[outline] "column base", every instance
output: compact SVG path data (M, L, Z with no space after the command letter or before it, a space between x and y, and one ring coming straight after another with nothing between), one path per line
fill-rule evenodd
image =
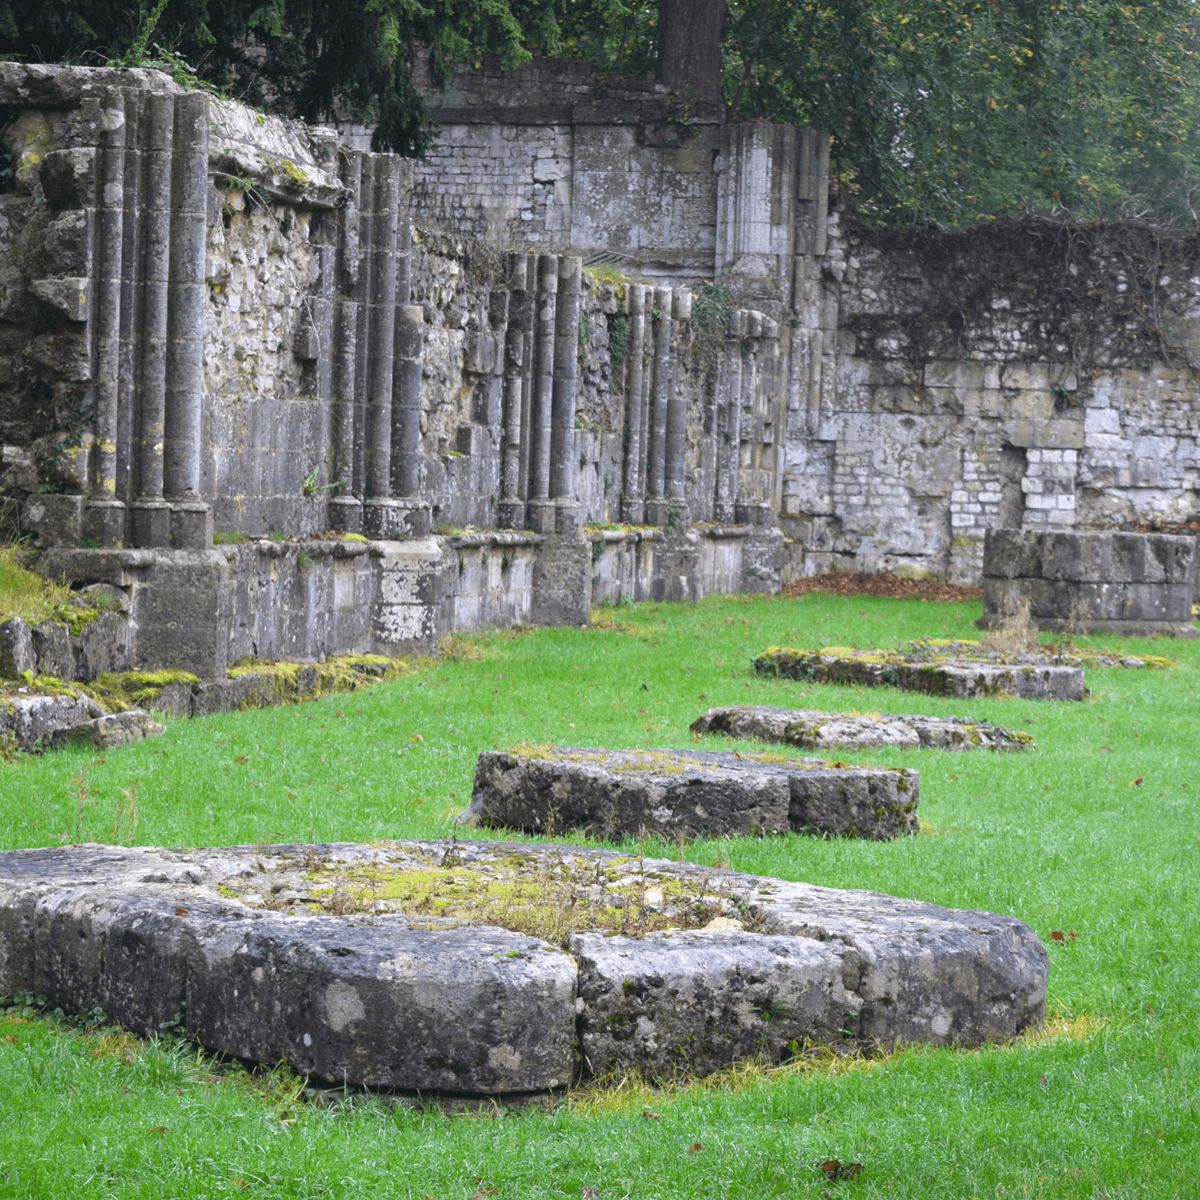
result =
M640 497L622 497L620 504L620 518L623 523L634 525L640 525L645 523L645 501Z
M519 530L525 528L526 516L526 503L518 497L502 497L499 501L497 507L497 524L499 528Z
M420 497L390 497L364 501L362 508L362 531L366 536L379 540L400 540L407 537L419 538L428 536L431 531L432 523L429 503Z
M83 538L94 541L99 548L121 548L124 542L126 521L126 507L123 501L115 500L89 500L85 504L83 519Z
M658 497L645 500L645 523L660 528L685 528L691 524L690 508L686 501Z
M729 525L737 523L736 506L733 501L719 500L714 503L714 522Z
M773 505L759 502L749 503L738 502L735 506L736 523L760 526L773 525L777 519Z
M327 519L332 530L342 533L361 533L363 524L363 506L361 501L352 496L334 496L328 500Z
M169 502L170 514L170 545L175 550L210 550L214 543L214 530L211 506L203 502L192 500L173 500Z
M552 534L556 532L557 516L557 504L553 501L547 499L529 500L526 505L526 524L528 529L541 534Z
M556 500L555 531L560 537L577 538L582 535L582 508L576 501Z
M136 548L169 548L171 544L171 506L163 499L141 499L133 501L130 508L131 542Z

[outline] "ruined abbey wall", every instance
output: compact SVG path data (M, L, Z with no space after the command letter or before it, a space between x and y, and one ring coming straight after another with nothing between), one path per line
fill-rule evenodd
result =
M6 500L39 543L70 548L70 570L110 578L170 610L163 554L208 555L213 661L300 644L306 654L433 643L439 631L520 620L584 620L592 600L777 589L785 579L826 569L897 570L978 583L986 529L1194 519L1200 511L1200 249L1138 228L998 223L968 232L867 229L830 200L828 140L816 133L693 109L651 82L593 79L581 65L535 62L515 72L463 65L435 101L439 148L422 164L369 152L364 131L309 128L178 87L159 73L0 64L0 103L15 185L0 197L0 416ZM341 538L366 537L370 551L273 553L271 539ZM279 602L296 614L287 631L267 610Z

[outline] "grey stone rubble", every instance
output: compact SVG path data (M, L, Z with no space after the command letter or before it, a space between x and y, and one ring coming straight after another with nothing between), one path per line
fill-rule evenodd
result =
M808 749L861 749L887 747L913 748L922 747L959 751L979 749L1006 750L1036 749L1034 741L1027 733L961 717L936 717L879 713L834 713L763 706L735 706L710 709L693 722L689 729L696 734L722 734L735 738L787 743Z
M891 686L903 690L959 698L991 698L1012 696L1017 698L1082 701L1086 695L1083 668L1048 664L1043 656L1029 656L1032 661L1022 662L1022 656L1014 656L1014 661L990 661L975 659L907 660L902 656L869 651L851 654L814 652L789 649L772 649L757 657L754 664L758 674L855 686Z
M49 620L31 626L20 617L12 617L0 624L0 678L20 678L29 672L70 681L90 682L106 672L129 671L133 666L132 651L138 627L124 611L105 611L83 626L79 633L73 635L65 624ZM117 592L119 599L112 602L128 605L127 597Z
M1195 537L1131 532L1050 532L1009 529L989 530L984 543L984 615L977 623L982 629L998 625L1024 601L1039 629L1114 632L1144 637L1164 634L1192 638L1200 635L1193 621L1198 563Z
M970 1045L1010 1039L1044 1020L1048 959L1040 940L1018 919L856 891L842 891L606 851L559 846L446 841L278 846L183 852L88 845L0 853L0 995L29 990L70 1012L100 1008L125 1027L145 1036L176 1020L204 1047L260 1061L286 1060L303 1072L336 1083L455 1093L511 1093L558 1088L583 1075L639 1069L650 1076L708 1072L750 1055L784 1056L796 1043L873 1049L908 1043ZM641 903L666 913L670 898L685 893L723 916L704 929L651 932L639 937L578 931L563 946L497 927L383 911L357 916L313 916L299 900L315 875L362 870L485 872L508 868L516 859L535 872L577 877L599 889L602 905Z
M81 694L35 694L25 688L17 687L9 691L0 690L0 745L21 750L38 750L74 743L86 743L101 749L111 749L162 734L166 730L148 713L138 709L111 715L94 701Z
M910 770L858 767L812 759L716 752L668 750L623 751L554 747L541 751L483 752L477 760L472 801L458 823L554 834L577 830L604 837L653 835L669 839L707 836L781 834L796 830L828 835L886 839L915 831L918 827L919 773Z

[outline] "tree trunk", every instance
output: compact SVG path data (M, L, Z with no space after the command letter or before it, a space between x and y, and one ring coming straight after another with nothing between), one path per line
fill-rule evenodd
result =
M720 39L727 13L727 0L658 0L657 79L699 101L721 104L721 54Z

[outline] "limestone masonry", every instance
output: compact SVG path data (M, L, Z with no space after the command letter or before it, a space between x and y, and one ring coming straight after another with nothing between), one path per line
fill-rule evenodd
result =
M0 994L30 991L71 1012L103 1008L109 1018L144 1036L174 1022L207 1048L262 1062L288 1061L300 1071L339 1085L496 1094L557 1089L580 1077L641 1069L650 1077L708 1073L754 1054L777 1060L806 1045L872 1049L914 1042L960 1046L1007 1040L1044 1020L1048 966L1045 948L1029 928L1014 918L577 847L505 843L407 842L289 845L182 852L90 845L0 853ZM545 937L382 900L405 884L444 898L478 896L519 869L554 897L583 923ZM627 932L590 923L602 912L632 921ZM518 904L507 915L517 921L529 914Z
M1185 241L1149 255L1136 228L1102 227L1065 240L1050 226L1001 223L968 233L864 228L831 201L827 136L785 125L732 121L643 80L595 79L582 64L539 61L505 74L488 60L454 69L446 93L429 93L440 139L425 163L368 152L365 130L304 126L179 87L159 72L0 63L0 95L16 177L0 201L0 422L6 494L22 504L22 527L55 552L43 569L125 591L137 627L136 667L182 666L210 676L244 654L315 658L335 652L415 653L449 631L522 621L583 623L599 599L693 599L712 591L777 591L785 580L831 568L903 570L978 584L987 529L1055 530L1197 517L1200 482L1200 268Z

